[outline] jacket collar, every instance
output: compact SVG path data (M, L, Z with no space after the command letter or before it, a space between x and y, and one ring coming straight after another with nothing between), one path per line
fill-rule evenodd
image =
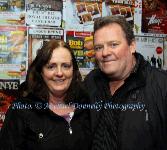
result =
M144 58L141 54L137 53L134 53L134 55L136 59L136 63L134 68L132 72L129 77L125 80L125 84L127 82L132 82L130 87L132 88L144 86L146 81L146 66L150 65L149 64Z
M136 59L136 63L134 68L132 72L129 77L125 80L125 82L121 88L116 91L116 94L118 91L119 95L119 96L124 95L130 91L136 89L138 89L142 87L146 84L146 76L147 78L146 71L146 66L150 65L149 64L144 58L141 54L137 53L134 54L134 55ZM120 91L122 92L119 92Z

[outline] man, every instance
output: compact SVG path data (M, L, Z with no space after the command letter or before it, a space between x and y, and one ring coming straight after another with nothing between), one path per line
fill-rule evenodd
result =
M97 62L99 68L89 73L84 82L90 97L92 104L104 105L100 111L96 110L92 110L92 127L94 134L92 150L163 150L167 150L167 74L160 70L151 67L141 54L135 52L136 45L135 44L135 38L130 24L121 16L110 16L97 19L94 25L94 43L95 55Z
M156 67L156 57L155 59L154 54L151 58L151 62L153 67Z
M158 68L160 68L161 70L162 66L162 60L159 55L157 59Z

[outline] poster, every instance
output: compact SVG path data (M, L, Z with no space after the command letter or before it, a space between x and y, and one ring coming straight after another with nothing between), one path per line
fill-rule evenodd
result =
M25 23L25 0L1 0L0 3L0 24L3 25L24 25Z
M7 111L13 100L15 100L18 95L18 90L20 82L21 81L13 79L9 80L5 79L4 80L0 79L0 128L2 127L5 117L5 115Z
M142 0L135 0L134 16L134 34L136 35L137 34L141 34L141 28L142 24L141 26L142 14Z
M142 3L142 32L145 33L152 33L167 34L167 1L165 0L143 0Z
M143 36L136 36L136 47L137 45L136 51L142 54L149 63L153 66L158 68L162 68L164 64L164 60L163 56L164 50L164 39L163 37Z
M26 24L28 25L32 25L49 26L55 26L60 27L62 22L62 16L63 2L60 0L37 0L39 1L33 0L26 0Z
M165 37L164 38L164 64L163 69L166 70L167 70L167 36Z
M74 54L78 63L79 69L80 67L81 73L82 75L86 75L90 70L94 69L95 65L95 60L94 53L95 55L93 44L93 39L92 32L74 31L67 31L66 34L66 41L74 52Z
M118 1L114 0L107 0L105 2L106 4L106 8L105 8L107 11L107 16L115 15L124 16L128 22L130 22L132 25L134 22L134 14L135 0L116 0Z
M65 19L66 28L71 30L74 29L86 31L93 31L93 24L95 19L102 16L102 1L100 0L91 0L93 1L87 0L84 1L80 0L69 0L64 3L65 7L65 11L64 13L66 14Z
M49 40L51 39L55 39L62 40L64 35L64 30L61 28L57 28L41 27L29 27L28 30L28 49L29 55L28 53L29 57L28 55L29 65L35 57L38 49L40 49L43 45L44 42Z
M18 78L25 79L25 77L27 66L27 28L24 26L0 26L0 79L13 79Z

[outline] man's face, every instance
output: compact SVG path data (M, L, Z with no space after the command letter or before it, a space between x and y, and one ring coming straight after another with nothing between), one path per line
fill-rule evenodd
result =
M94 40L95 56L98 62L98 64L101 70L111 78L120 79L122 79L132 68L133 55L131 54L135 52L135 42L132 42L131 45L128 45L128 43L126 39L125 34L122 29L121 26L115 23L114 23L103 27L95 32L94 36Z

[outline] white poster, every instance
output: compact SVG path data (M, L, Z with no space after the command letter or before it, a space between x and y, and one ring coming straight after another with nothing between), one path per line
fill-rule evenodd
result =
M26 24L29 25L50 26L55 26L60 27L62 23L62 18L63 2L60 0L37 0L26 0Z
M26 13L26 23L30 25L42 25L46 26L44 25L49 26L61 26L61 19L62 15L60 11L40 11L28 10Z
M162 68L164 63L163 64L164 58L163 60L164 46L164 39L163 37L159 37L151 36L150 37L146 36L136 36L136 51L140 53L144 56L146 60L150 62L151 65L159 68Z
M94 20L97 18L102 16L102 0L91 0L93 1L88 0L82 1L84 0L68 0L63 3L64 7L64 16L66 29L71 30L76 30L81 31L79 30L88 31L93 31Z

